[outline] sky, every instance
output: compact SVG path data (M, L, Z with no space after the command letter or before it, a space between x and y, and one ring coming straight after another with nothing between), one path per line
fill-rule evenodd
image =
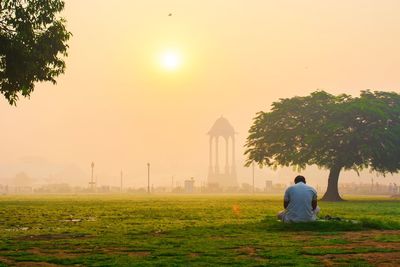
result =
M333 94L344 93L358 95L361 90L369 89L399 92L400 46L400 2L387 0L312 1L222 0L189 1L185 0L150 0L142 1L120 0L66 0L66 6L62 16L66 18L68 30L72 32L66 73L57 79L57 85L39 83L29 99L21 99L16 107L9 106L5 99L0 99L0 110L2 125L0 163L0 184L22 170L34 177L49 182L67 182L84 185L89 181L90 163L95 161L95 174L100 184L119 184L119 174L122 169L126 186L144 186L147 181L147 163L151 163L151 176L153 185L170 185L172 176L179 182L193 176L197 181L205 181L208 168L208 132L215 120L222 116L228 119L237 132L237 159L239 183L250 182L251 170L244 167L243 147L253 118L258 111L268 111L272 102L284 98L306 95L316 90L324 90ZM265 169L256 169L256 184L261 187L268 178L276 182L288 182L292 177ZM181 58L181 65L173 71L161 67L160 58L166 51L175 51ZM312 184L325 184L328 173L312 168L305 173ZM360 181L368 182L373 175L365 171L358 179L353 172L341 175L341 182ZM383 182L399 181L398 176L378 179Z

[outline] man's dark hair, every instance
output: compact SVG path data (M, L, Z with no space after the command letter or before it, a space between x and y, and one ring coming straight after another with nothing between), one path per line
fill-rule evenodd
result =
M306 182L305 177L300 175L299 175L297 176L296 176L294 180L295 184L300 183L298 182L303 182L305 185Z

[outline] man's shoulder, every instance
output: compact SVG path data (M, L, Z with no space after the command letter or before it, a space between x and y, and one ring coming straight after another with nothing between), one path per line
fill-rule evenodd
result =
M291 190L310 190L314 192L316 192L316 190L311 186L307 184L301 183L299 183L290 187L294 188Z
M315 192L316 192L316 189L313 187L309 185L307 185L308 188Z
M285 189L287 190L285 191L299 190L310 189L314 191L315 191L315 188L307 184L302 183L299 183L291 185Z
M307 184L302 184L305 186L309 188L315 189L311 186L312 185Z
M287 187L285 191L288 192L292 191L295 187L295 185L291 185Z
M309 185L306 185L307 190L312 192L313 195L317 196L317 192L315 188Z

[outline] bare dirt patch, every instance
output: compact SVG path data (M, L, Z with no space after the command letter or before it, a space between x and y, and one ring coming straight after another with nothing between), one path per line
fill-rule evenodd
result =
M64 239L75 239L88 238L92 237L90 235L80 234L63 233L61 234L50 234L34 235L22 236L15 239L18 240L24 240L43 241L49 240Z
M360 259L366 260L370 264L374 266L391 267L395 267L400 266L400 252L387 252L385 253L366 253L350 254L346 254L332 255L332 254L316 257L320 259L324 266L328 267L335 266L346 266L346 261Z
M136 251L128 250L125 248L104 248L100 251L106 254L116 254L127 255L133 257L146 257L151 255L151 252L149 251Z
M375 237L387 235L400 235L400 230L388 230L382 231L375 230L371 231L348 232L343 233L340 237L350 242L346 244L327 245L323 246L317 246L318 249L344 249L346 252L342 254L329 254L321 256L317 256L325 266L345 266L348 261L360 259L367 261L370 264L374 266L383 266L387 267L396 266L400 266L400 242L378 242ZM385 249L393 251L383 252L354 253L350 253L355 249L361 249L359 248ZM302 248L307 249L317 248L316 246L308 246ZM336 238L339 236L327 236L324 238Z
M56 267L61 265L59 265L53 264L45 262L18 262L10 259L3 256L0 256L0 263L3 263L10 266L25 267Z
M321 235L322 237L327 238L336 238L339 236L349 240L372 239L376 237L376 236L389 235L400 235L400 230L367 230L365 231L357 231L341 232L337 234L333 235ZM309 237L313 239L314 236Z
M128 257L129 256L138 257L146 257L151 255L152 254L148 251L134 251L136 252L129 251L131 252L127 252Z
M257 248L250 246L245 246L235 249L236 254L240 254L236 257L239 259L244 258L251 258L251 259L256 261L261 264L265 264L266 263L266 259L262 257L257 254Z
M200 256L200 254L198 253L191 253L187 256L189 256L189 258L196 258Z
M290 238L297 241L301 242L313 240L315 237L315 235L310 235L310 232L297 232L299 233L295 233L297 234L293 236L285 236L285 238Z
M344 248L351 249L357 247L369 247L387 249L400 250L400 242L389 242L377 241L375 237L387 235L389 236L392 235L400 235L400 230L380 231L375 230L373 231L349 232L345 233L342 237L350 243L348 244L341 244L329 246L318 246L321 248Z
M348 232L344 233L344 238L355 240L372 239L376 237L376 236L387 235L400 235L400 230L372 230L368 231L362 231Z
M246 247L241 247L235 250L238 253L243 255L254 256L256 255L256 248L248 246L244 246Z
M341 249L351 250L355 248L366 248L385 249L396 250L400 251L400 242L380 242L372 240L361 240L363 241L358 240L353 242L354 243L344 244L328 245L316 246L320 249L332 249L336 248ZM311 249L317 247L315 246L305 246L302 248L307 249Z
M10 265L14 263L15 262L5 257L1 256L0 257L0 263L4 263L5 264Z
M162 230L157 230L155 231L150 233L152 236L157 237L165 236L166 234L166 232Z
M13 265L19 267L57 267L62 265L58 265L45 262L17 262Z
M28 250L27 251L27 252L40 256L52 256L58 258L72 258L80 256L82 254L77 254L72 252L68 252L63 250L51 250L45 251L41 249L37 248L33 248Z

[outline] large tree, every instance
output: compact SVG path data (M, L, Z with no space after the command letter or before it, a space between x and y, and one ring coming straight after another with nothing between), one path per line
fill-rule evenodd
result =
M341 170L354 170L358 172L366 168L383 174L399 172L400 166L400 95L394 92L362 91L360 97L353 97L349 95L341 95L335 96L322 91L317 91L308 96L285 99L273 103L270 112L258 112L250 129L246 144L247 166L254 162L262 166L293 166L303 169L308 165L316 165L329 170L328 185L327 190L322 199L329 201L337 201L341 200L338 189L338 181Z
M65 69L65 63L62 57L67 56L67 42L71 35L66 29L65 24L65 20L58 15L64 8L64 0L0 0L0 92L8 100L10 104L15 104L18 99L18 94L28 98L34 89L35 82L48 81L55 83L55 77L63 73Z

